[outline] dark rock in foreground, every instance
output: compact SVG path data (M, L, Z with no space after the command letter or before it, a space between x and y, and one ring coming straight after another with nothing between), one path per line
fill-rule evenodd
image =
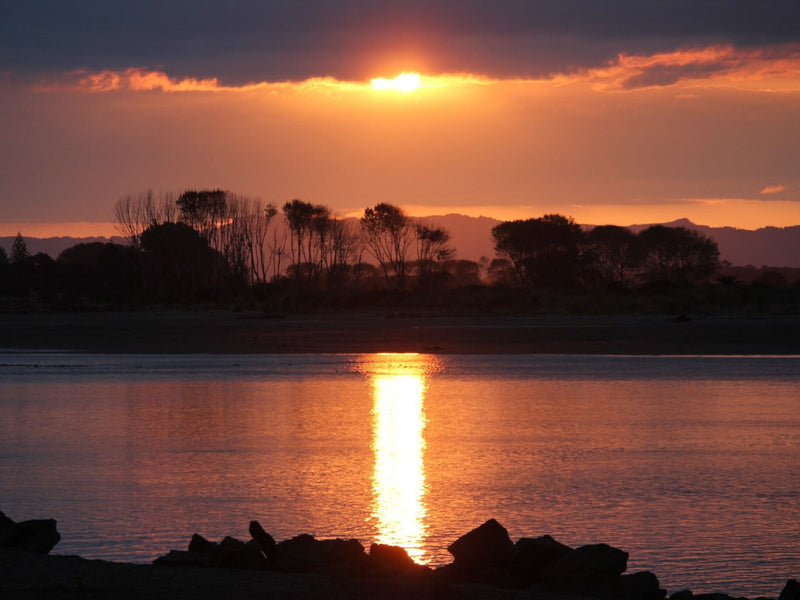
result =
M779 600L800 600L800 583L793 579L791 579L786 582L784 589L780 592Z
M453 556L455 568L463 572L478 570L494 567L505 566L511 557L515 546L508 535L507 530L494 519L490 519L480 526L467 533L451 544L447 549Z
M55 519L31 520L16 523L0 511L0 547L26 551L41 554L47 554L62 539L57 529L57 523Z
M516 584L524 586L541 580L541 573L543 569L573 550L570 547L560 543L547 534L537 538L520 538L514 546L509 563L509 571Z
M579 590L590 589L621 576L627 568L628 553L606 544L594 544L580 547L567 553L540 571L541 580L560 589L575 589Z

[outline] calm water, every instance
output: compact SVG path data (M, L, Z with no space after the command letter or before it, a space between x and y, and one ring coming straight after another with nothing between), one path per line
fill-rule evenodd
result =
M800 358L749 357L455 356L381 355L146 356L0 353L0 508L14 519L57 517L63 538L56 552L116 560L147 561L174 548L184 548L193 531L215 540L229 534L246 539L248 522L255 518L279 540L306 532L321 537L343 536L402 545L420 562L436 565L451 561L445 546L492 516L505 525L513 539L547 533L570 545L606 542L630 551L630 570L652 569L666 588L777 596L786 579L800 574Z

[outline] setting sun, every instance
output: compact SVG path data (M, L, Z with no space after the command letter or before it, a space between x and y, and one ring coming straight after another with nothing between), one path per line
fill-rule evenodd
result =
M417 73L403 73L392 79L376 78L371 80L372 87L377 90L393 90L408 93L420 88L420 75Z

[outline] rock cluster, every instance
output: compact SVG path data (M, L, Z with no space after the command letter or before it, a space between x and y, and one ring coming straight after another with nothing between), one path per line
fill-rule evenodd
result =
M350 576L428 580L433 584L476 583L516 589L534 587L545 591L579 593L622 600L660 600L666 596L654 574L646 572L623 575L627 567L628 553L604 544L589 545L574 549L559 543L551 537L525 538L513 543L502 525L492 519L453 542L448 549L454 558L453 563L434 570L414 563L403 547L372 543L368 553L358 540L327 539L318 540L306 533L278 543L256 521L250 522L251 539L246 542L228 537L216 544L195 533L185 551L174 550L154 561L160 565L268 569L291 573L321 573Z
M155 560L155 564L275 570L290 573L318 573L348 576L427 581L441 591L452 585L471 583L514 589L528 589L545 594L567 594L592 598L623 600L663 600L667 595L656 575L648 571L626 574L628 553L606 544L594 544L571 548L546 535L534 538L524 537L514 543L503 526L493 518L454 541L447 549L453 556L453 563L434 569L415 564L403 548L373 543L368 553L358 540L327 539L321 541L306 533L278 543L255 521L250 523L251 540L245 542L228 537L216 544L195 533L187 551L174 551ZM670 600L739 600L724 594L694 594L687 589L671 594ZM800 600L800 584L790 579L778 600Z
M47 554L60 541L61 537L56 527L57 523L54 519L40 520L29 520L15 523L0 510L0 548L32 552L40 554Z
M319 540L308 534L302 534L278 543L257 521L251 521L249 529L251 539L246 542L228 536L218 543L208 540L196 533L192 536L187 551L173 550L153 562L158 565L216 567L275 570L290 573L324 573L357 577L420 578L430 575L431 569L414 563L404 548L380 544L372 544L368 554L359 541L354 539L331 539Z

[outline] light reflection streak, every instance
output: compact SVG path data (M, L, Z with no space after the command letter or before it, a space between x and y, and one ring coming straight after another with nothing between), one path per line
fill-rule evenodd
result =
M373 399L373 445L375 460L372 485L373 493L372 517L377 523L376 542L404 547L415 562L424 562L425 516L424 426L425 357L381 355L372 373Z

